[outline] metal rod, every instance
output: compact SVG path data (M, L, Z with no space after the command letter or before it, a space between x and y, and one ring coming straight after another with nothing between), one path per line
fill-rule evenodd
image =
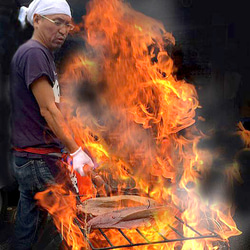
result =
M192 227L190 226L182 220L179 218L175 216L176 219L189 228L193 231L200 236L204 236Z
M177 241L194 240L208 238L217 238L213 235L209 235L207 236L201 236L186 238L180 238L164 241L158 241L147 243L146 242L142 243L136 243L132 245L122 245L109 247L93 248L91 249L96 250L108 250L113 249L126 248L138 246L142 246L154 244L160 244L173 242Z
M129 243L129 244L133 245L133 243L131 241L125 234L121 229L118 229L118 230Z
M178 231L178 230L173 227L172 226L168 224L169 227L177 234L181 237L184 238L184 236L179 232Z
M103 230L99 228L100 229L98 229L107 241L109 244L109 245L113 247L113 245L109 239L103 231Z
M81 225L77 219L75 217L74 221L77 225L80 230L88 243L91 248L91 249L95 249L88 237L85 232L85 230L83 230Z
M144 234L143 235L139 229L136 229L137 232L149 243L151 243L146 237Z
M208 228L205 228L212 233L217 237L223 239L220 235Z
M155 232L157 232L157 234L159 234L165 241L169 240L164 236L154 227L152 227Z

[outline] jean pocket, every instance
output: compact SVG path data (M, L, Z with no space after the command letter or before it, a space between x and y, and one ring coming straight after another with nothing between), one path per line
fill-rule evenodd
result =
M44 160L41 160L37 162L38 166L39 177L41 181L43 184L46 183L50 184L54 183L54 178L47 164Z
M14 163L15 161L16 168L20 169L23 168L30 166L34 163L34 160L28 159L30 158L20 157L15 157Z

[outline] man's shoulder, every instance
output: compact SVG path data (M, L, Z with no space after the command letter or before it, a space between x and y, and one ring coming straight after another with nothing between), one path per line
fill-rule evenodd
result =
M49 53L48 49L42 45L38 42L34 40L28 40L28 41L21 45L16 52L13 58L14 61L16 61L16 63L27 60L30 58L35 61L37 57L40 61L43 57L46 61L48 61L52 60L51 56Z
M43 52L47 54L48 52L46 48L38 42L34 40L29 40L23 44L18 48L17 53L24 53L28 51L39 51Z

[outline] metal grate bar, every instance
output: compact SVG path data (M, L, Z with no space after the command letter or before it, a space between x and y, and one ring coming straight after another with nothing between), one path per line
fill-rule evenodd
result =
M175 217L176 219L183 224L189 228L193 231L200 236L202 236L202 234L200 233L192 227L187 224L182 220L176 216Z
M129 243L129 244L133 245L133 243L131 241L125 234L121 229L118 229L118 230Z
M137 243L130 245L123 245L107 247L100 247L98 248L92 247L91 246L92 250L109 250L113 249L126 248L138 246L143 246L157 244L163 244L172 242L181 241L192 240L212 238L216 238L215 236L211 235L210 236L202 237L195 237L174 239L165 241L158 241L147 243L146 242L142 243Z
M169 227L177 234L182 238L184 238L184 236L176 229L170 225L168 224Z
M206 228L207 230L211 232L211 233L215 235L215 237L221 238L222 237L210 229L208 228Z
M214 238L218 238L218 240L221 240L221 237L217 234L211 230L206 228L208 231L212 233L212 234L207 235L203 235L196 230L190 226L184 223L180 218L176 217L177 221L179 222L186 225L188 227L199 236L191 237L186 237L181 234L177 229L170 225L167 226L172 229L177 235L181 237L182 238L168 239L163 235L154 227L152 227L156 234L160 235L160 237L164 240L150 241L139 229L135 229L137 233L141 235L146 242L138 243L133 243L125 233L125 232L120 229L116 229L124 238L128 243L129 244L124 244L115 246L113 245L108 237L102 229L94 229L101 233L105 239L106 240L106 244L109 244L109 246L101 247L94 247L88 236L86 232L81 226L79 221L75 220L76 223L79 227L89 245L92 250L109 250L114 249L127 248L139 246L143 246L157 244L161 244L180 241L192 240L203 239Z
M113 245L109 239L103 231L103 230L99 228L100 229L98 229L107 241L112 248L113 246Z
M138 229L135 230L148 242L146 243L151 243L143 233L142 235L142 232Z
M76 219L74 219L74 221L77 225L79 229L82 233L88 243L91 248L91 249L95 249L88 237L85 231L82 227L78 220Z
M164 236L154 227L152 227L155 232L159 235L166 241L168 241L168 239Z

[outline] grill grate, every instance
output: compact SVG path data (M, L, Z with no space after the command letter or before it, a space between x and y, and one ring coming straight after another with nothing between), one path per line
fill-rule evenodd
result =
M92 250L106 250L113 249L126 248L138 246L143 246L157 244L163 244L173 242L191 240L203 239L214 238L219 240L217 241L223 241L219 235L211 230L207 229L208 233L204 234L199 232L192 227L183 222L181 219L175 216L176 221L178 224L174 226L168 225L169 229L173 231L177 236L177 237L169 239L167 238L155 228L151 227L155 234L155 239L157 235L161 239L153 240L149 240L147 236L138 229L139 228L135 229L135 233L139 234L144 240L144 242L132 242L131 240L122 229L112 229L118 232L127 243L118 245L114 245L111 241L107 235L107 231L111 229L107 229L106 232L101 229L95 229L91 232L96 232L102 235L105 242L106 247L95 247L94 241L89 237L84 228L83 228L78 220L75 220L87 242ZM191 237L187 237L183 236L181 232L177 228L184 225L187 227L193 232L195 236ZM228 249L225 245L223 245L223 249Z

